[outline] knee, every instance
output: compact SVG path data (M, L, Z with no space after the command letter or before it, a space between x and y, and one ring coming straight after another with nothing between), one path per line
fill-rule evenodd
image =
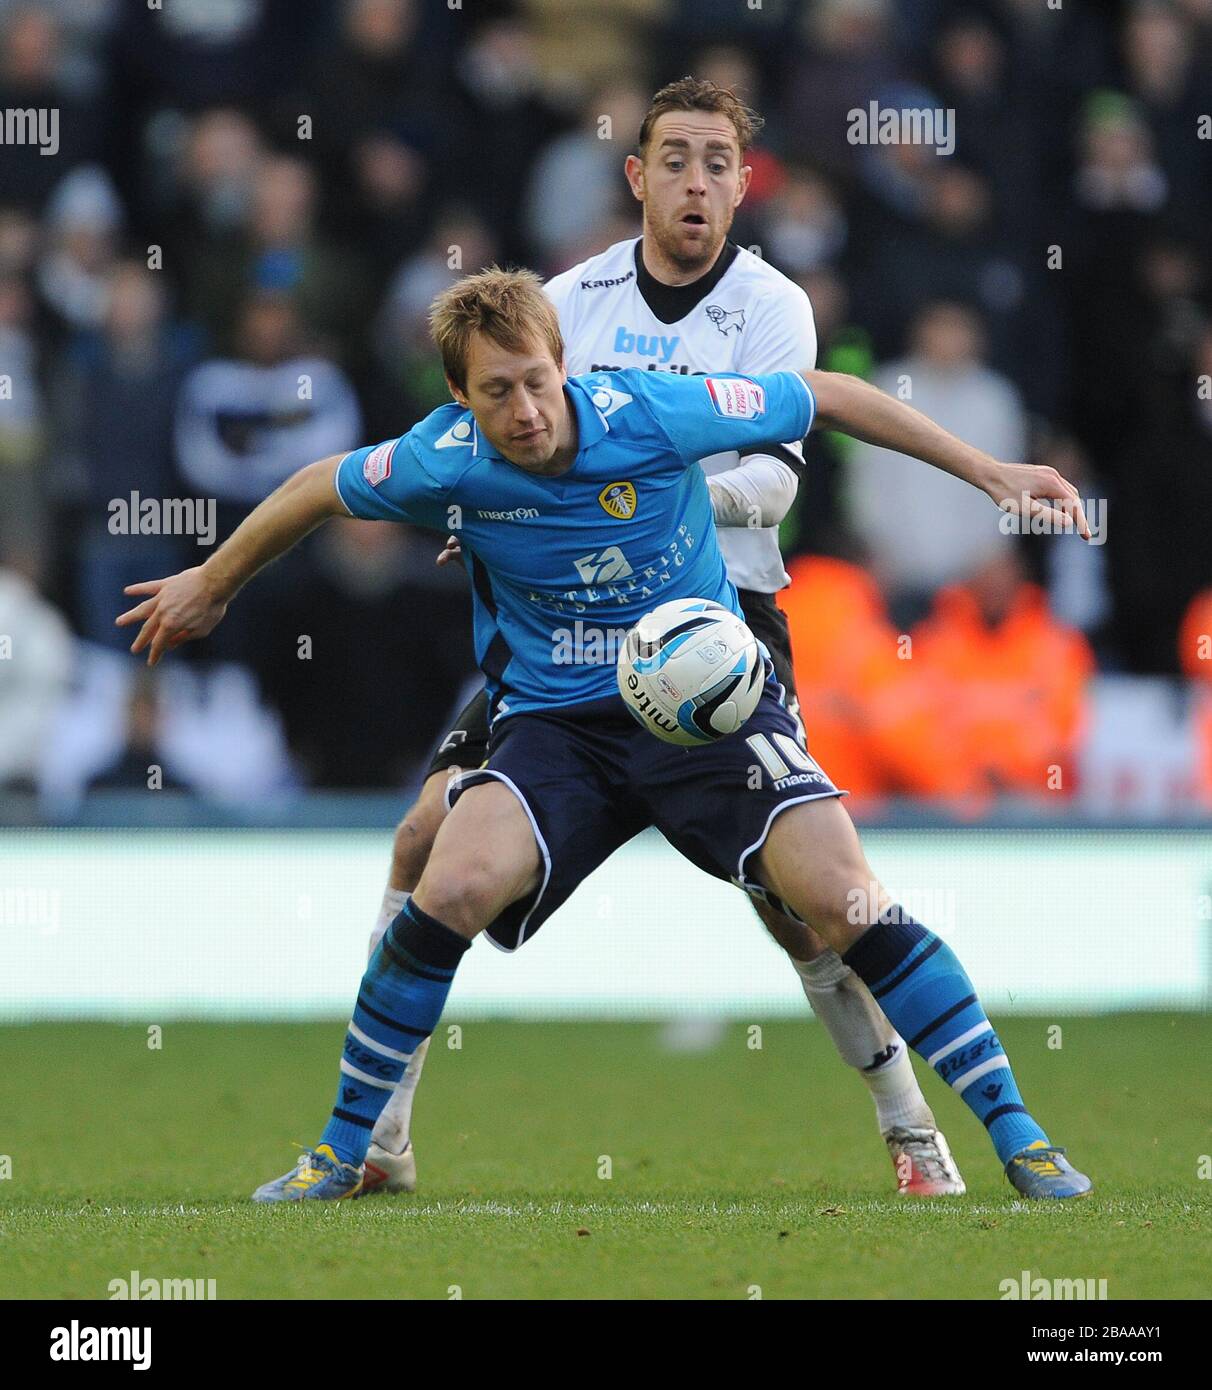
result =
M499 912L505 887L501 870L479 856L460 861L457 867L432 866L423 873L414 896L423 910L460 934L471 937L490 924Z
M440 813L434 808L418 802L406 815L397 827L393 839L392 877L394 885L408 892L414 891L419 883L444 814L444 807Z
M881 909L883 891L863 861L831 863L814 876L810 884L805 885L802 895L803 901L794 905L827 946L840 953L849 948L877 918Z

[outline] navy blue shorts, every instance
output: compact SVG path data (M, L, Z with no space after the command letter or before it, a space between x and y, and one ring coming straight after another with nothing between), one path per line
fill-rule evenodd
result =
M635 722L618 696L551 711L511 714L494 725L486 766L458 774L446 790L449 805L467 788L495 779L506 783L520 800L532 824L544 865L538 890L510 906L487 930L492 943L510 952L526 941L594 869L639 832L654 824L677 850L700 868L786 910L754 877L755 859L777 814L793 804L842 794L807 753L798 721L785 708L783 687L771 677L756 710L740 731L712 744L683 748L661 742Z

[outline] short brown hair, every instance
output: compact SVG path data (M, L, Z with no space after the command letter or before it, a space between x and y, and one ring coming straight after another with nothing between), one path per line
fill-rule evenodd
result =
M509 351L523 352L537 341L548 347L557 365L564 359L564 344L555 307L543 290L541 277L527 269L503 269L495 265L460 280L434 299L429 314L430 331L441 354L445 374L461 391L465 391L468 357L473 333L482 333Z
M645 158L655 121L663 114L673 111L703 111L725 115L735 127L742 156L751 147L764 124L763 118L739 99L732 91L709 80L688 76L663 86L654 96L639 129L638 152L641 159Z

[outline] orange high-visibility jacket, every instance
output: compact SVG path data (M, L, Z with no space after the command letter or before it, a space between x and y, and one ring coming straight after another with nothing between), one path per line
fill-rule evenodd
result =
M1212 806L1212 588L1195 594L1181 622L1178 641L1180 665L1183 672L1198 682L1193 718L1196 749L1195 783L1198 797L1203 804Z
M914 655L945 691L948 734L990 790L999 788L1041 798L1071 794L1076 785L1075 757L1086 714L1085 687L1096 666L1086 638L1053 618L1044 593L1037 585L1022 584L1002 622L992 629L984 622L974 595L961 584L940 590L931 613L914 631Z
M951 745L942 716L941 691L890 621L877 584L864 569L840 560L808 555L794 560L788 569L793 584L779 593L779 602L789 619L798 692L810 751L838 786L848 788L857 800L892 793L928 796L962 796L975 790L972 774Z

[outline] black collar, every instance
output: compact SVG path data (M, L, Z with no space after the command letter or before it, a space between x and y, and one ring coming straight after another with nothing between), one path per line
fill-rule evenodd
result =
M638 289L653 315L662 323L671 324L683 320L713 290L735 260L740 247L730 241L726 241L716 261L708 271L698 279L683 285L673 286L662 283L653 277L644 264L641 238L635 243L634 256Z

